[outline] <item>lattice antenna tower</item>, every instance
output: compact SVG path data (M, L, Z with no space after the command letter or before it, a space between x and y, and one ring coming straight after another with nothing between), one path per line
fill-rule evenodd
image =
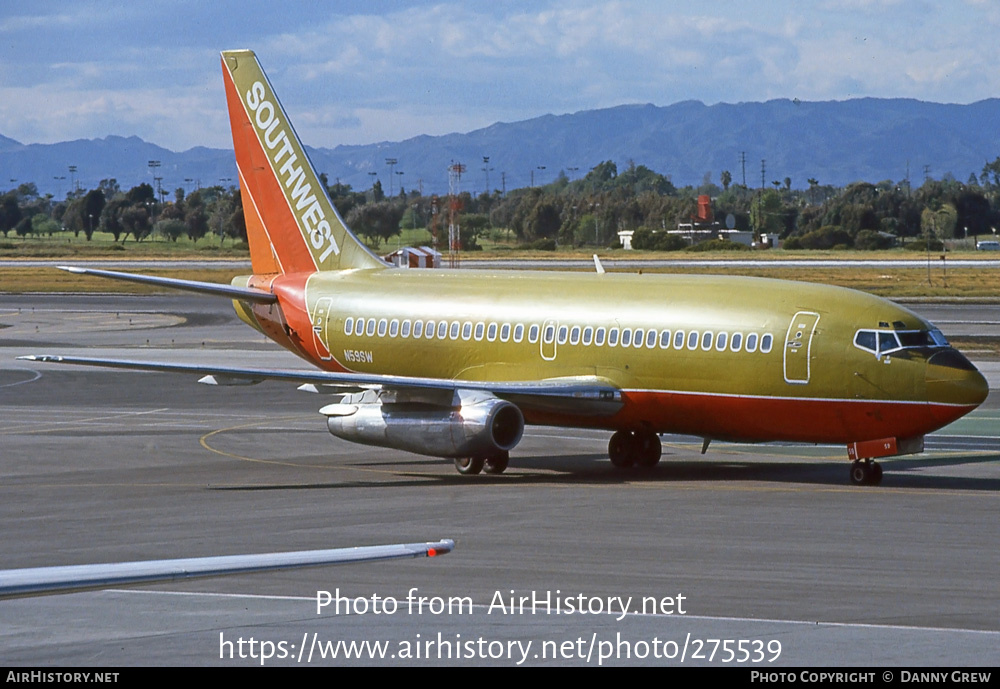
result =
M466 171L466 165L454 162L448 167L449 173L449 266L456 269L459 265L460 239L460 226L458 218L462 205L459 197L461 177L462 173Z

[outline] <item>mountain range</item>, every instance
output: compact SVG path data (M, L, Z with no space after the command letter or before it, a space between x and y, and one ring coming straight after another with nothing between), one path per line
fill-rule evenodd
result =
M547 115L512 123L498 123L475 131L363 145L307 148L317 170L358 190L369 188L376 175L386 192L392 189L419 187L424 193L447 193L449 165L462 162L466 167L459 189L479 194L488 186L505 190L551 182L562 171L573 180L606 159L615 161L620 169L632 161L668 176L676 186L700 185L707 176L718 185L722 170L729 170L735 183L744 181L741 154L745 154L745 181L751 187L761 186L761 160L765 160L764 184L790 177L793 188L807 188L809 177L838 187L852 182L911 179L917 187L926 175L936 179L948 174L963 182L1000 155L1000 98L965 105L932 103L908 99L861 99L814 102L790 100L707 105L693 100L666 106L628 105L561 115ZM41 192L63 198L73 182L90 189L104 178L116 178L124 189L152 179L149 160L159 160L164 190L235 183L236 171L231 150L197 147L177 153L134 136L72 141L52 144L24 144L0 135L0 190L33 181ZM385 159L399 161L391 171Z

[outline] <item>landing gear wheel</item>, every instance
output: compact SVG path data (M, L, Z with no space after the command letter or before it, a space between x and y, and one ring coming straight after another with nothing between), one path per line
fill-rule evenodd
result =
M869 471L870 475L869 480L871 485L880 485L882 480L883 472L881 465L877 462L872 462Z
M484 468L486 473L495 475L503 473L508 466L509 460L509 452L505 452L485 459Z
M849 474L851 483L855 485L868 485L870 476L869 467L867 463L856 459L851 465Z
M478 474L483 470L485 461L482 457L459 457L454 460L455 467L460 474L465 475L473 475Z
M852 484L857 485L880 485L883 473L883 469L879 463L869 460L857 460L852 463L850 471L850 479Z
M636 443L634 434L627 431L617 431L610 438L608 451L610 460L613 466L620 469L630 468L635 463L635 455Z
M655 467L660 460L662 451L661 443L657 434L650 432L637 432L634 437L635 447L635 460L638 467L645 469L649 469Z

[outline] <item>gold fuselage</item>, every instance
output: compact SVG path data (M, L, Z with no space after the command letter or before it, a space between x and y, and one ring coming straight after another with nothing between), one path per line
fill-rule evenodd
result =
M943 348L910 350L880 357L853 344L858 329L924 331L934 327L912 312L885 299L857 291L815 284L744 277L517 271L466 271L386 269L327 272L278 276L267 283L278 296L280 308L237 306L245 321L272 335L282 326L275 339L318 366L332 370L476 381L531 381L567 377L596 377L621 389L630 405L611 421L586 424L617 428L643 427L723 438L770 439L814 439L818 442L846 442L886 436L917 436L962 415L985 399L986 383L974 367L936 366L928 360ZM572 418L547 417L528 420L578 425ZM239 278L233 284L260 284L260 278ZM420 338L414 336L416 322L422 323Z

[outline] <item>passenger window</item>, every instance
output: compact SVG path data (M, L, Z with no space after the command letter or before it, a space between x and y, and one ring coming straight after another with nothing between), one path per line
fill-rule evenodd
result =
M594 342L595 346L603 346L605 342L605 338L606 330L604 327L598 327L595 333L595 338Z
M393 319L389 325L389 337L394 338L398 336L399 330L399 322L397 319Z
M515 343L519 343L523 340L524 330L524 326L521 324L517 324L514 329L513 339Z
M422 337L423 333L423 321L418 320L413 323L413 334L412 332L414 338L418 338Z
M655 348L657 339L657 334L655 330L648 330L646 337L646 348Z
M622 330L621 335L621 342L623 347L628 347L631 343L632 330L626 328Z
M473 325L469 322L464 322L462 329L462 340L468 340L472 337L473 329Z
M612 346L617 346L619 337L619 328L613 328L609 330L608 339L608 345L614 347Z
M352 335L353 333L354 322L353 318L349 317L345 320L344 330L344 334L348 336Z
M411 328L411 321L409 320L402 321L400 335L403 338L407 338L410 336Z
M539 327L537 324L533 324L529 327L528 336L528 341L533 344L538 341L539 331Z
M436 332L437 339L443 340L446 339L448 331L448 321L439 321L437 328L437 334ZM455 330L457 335L457 323L455 323Z
M752 333L747 335L746 342L746 351L751 353L756 351L757 344L758 338L758 334Z
M457 321L452 321L450 326L449 333L449 337L453 340L457 340L460 334L461 328L461 323ZM470 330L471 333L471 327Z
M661 349L668 349L670 346L671 334L671 330L663 330L660 334L660 345L659 345Z
M502 342L506 342L509 340L511 332L511 327L509 323L504 323L500 329L500 339Z
M638 328L633 331L632 339L634 347L639 348L643 346L645 333L644 329Z
M765 334L761 339L760 347L760 351L765 354L770 352L772 347L772 343L773 339L771 334Z
M560 326L558 333L558 344L562 345L566 343L568 336L568 326Z
M386 334L388 324L386 319L380 319L378 323L378 337L384 337Z
M738 352L742 346L742 342L743 338L742 333L734 333L731 340L731 347L730 347L733 352Z
M576 345L580 342L581 328L578 326L574 326L570 332L570 345Z
M702 334L701 349L704 351L709 351L712 349L713 337L713 333L709 331Z
M684 345L685 337L685 332L681 330L677 330L675 334L674 339L674 348L679 350L683 349Z
M497 336L498 327L496 323L491 323L488 327L486 332L486 336L488 341L492 342L496 340Z
M555 337L555 327L551 325L547 325L544 330L543 342L546 344L552 343Z
M375 334L376 325L376 321L373 317L367 320L366 334L369 338Z
M719 332L716 338L716 351L725 351L728 339L728 336L726 332Z
M432 320L427 320L425 328L425 338L431 339L435 337L435 331L436 323Z
M699 334L698 331L691 331L688 335L687 348L690 350L696 350L698 347Z

